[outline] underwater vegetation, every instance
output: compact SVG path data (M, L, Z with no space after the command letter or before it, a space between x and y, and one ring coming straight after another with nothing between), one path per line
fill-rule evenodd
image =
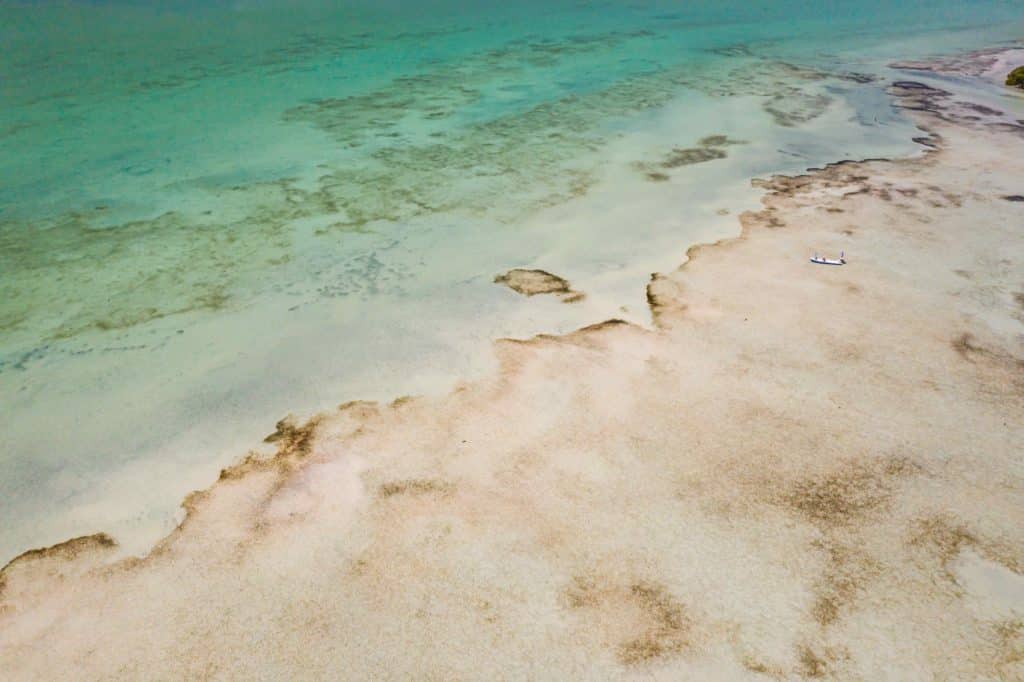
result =
M345 163L320 163L318 177L304 183L289 177L223 186L201 178L187 183L194 205L132 220L111 219L105 205L46 218L0 217L0 264L6 275L0 287L0 332L16 347L67 340L86 332L124 330L174 315L241 307L269 290L318 292L322 295L360 294L374 287L375 268L352 262L344 272L299 266L309 251L333 250L348 264L346 234L370 232L383 223L404 224L441 213L513 225L529 213L586 195L601 171L594 155L610 142L606 124L659 108L688 88L720 99L742 94L762 97L761 107L780 127L792 127L822 115L830 99L812 86L837 75L746 55L698 65L679 64L625 77L609 84L449 126L439 123L480 101L493 86L531 64L537 66L647 38L647 33L611 33L571 37L563 42L516 42L468 56L456 65L432 65L354 96L310 100L282 112L283 123L319 130L339 148L361 151ZM692 148L673 147L665 158L637 167L657 182L683 166L724 158L734 140L713 135ZM316 222L311 231L299 226Z
M1024 66L1016 68L1009 73L1006 80L1006 85L1009 86L1018 87L1024 90Z

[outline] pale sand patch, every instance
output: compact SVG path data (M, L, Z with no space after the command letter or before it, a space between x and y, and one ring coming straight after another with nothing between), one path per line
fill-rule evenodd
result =
M145 558L110 562L111 541L100 535L22 556L0 573L0 667L6 679L334 679L655 678L830 677L845 679L1022 678L1020 600L1002 599L1024 573L1024 354L1019 297L1024 279L1021 205L1001 198L1019 193L1024 170L1024 138L1017 129L961 116L938 96L905 86L895 93L930 131L936 151L916 160L837 164L805 176L765 180L764 209L743 215L743 237L690 250L686 267L654 277L647 288L656 329L611 321L564 336L499 341L500 372L437 399L410 398L387 405L353 402L304 424L284 420L271 439L279 449L275 458L249 457L186 501L187 521ZM847 254L848 265L832 269L807 263L812 251Z

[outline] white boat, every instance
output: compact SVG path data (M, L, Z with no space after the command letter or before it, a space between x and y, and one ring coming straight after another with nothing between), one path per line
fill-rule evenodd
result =
M846 265L845 256L845 252L841 252L839 259L830 259L823 256L819 256L816 252L811 258L811 262L819 264L830 265Z

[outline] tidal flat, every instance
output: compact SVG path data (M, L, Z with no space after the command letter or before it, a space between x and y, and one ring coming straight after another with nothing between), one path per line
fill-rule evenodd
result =
M988 51L944 61L904 63L884 86L891 105L916 127L919 154L902 158L840 161L754 181L760 205L739 215L741 234L689 248L682 262L641 280L650 317L643 322L612 316L567 333L504 338L493 343L496 367L443 393L385 401L350 401L307 418L283 418L259 450L223 468L217 481L185 498L183 521L144 555L124 557L114 537L101 532L22 554L0 571L0 666L11 679L326 679L630 679L635 678L1018 679L1024 675L1024 351L1024 215L1019 201L1024 175L1024 97L998 91ZM808 262L811 252L846 253L847 265L827 268ZM552 296L514 297L518 305L569 308ZM595 288L571 279L590 299Z
M956 62L981 46L992 50L969 61L974 72L1011 66L1022 33L1021 12L1004 0L938 1L928 9L876 0L830 6L801 3L640 4L529 0L511 5L453 0L430 2L170 2L155 6L105 0L89 3L17 3L0 6L0 308L0 565L26 551L103 530L116 538L122 555L143 556L182 521L181 500L251 449L273 453L261 438L286 413L312 416L347 401L446 395L459 383L498 371L492 339L564 333L614 317L646 328L652 321L645 288L649 276L676 268L690 246L736 236L742 212L758 208L761 192L750 179L798 173L842 159L911 158L925 151L913 122L892 105L889 85L911 77L959 94L986 111L1008 112L1002 82L973 80ZM551 272L580 294L523 297L493 278L512 271ZM917 72L892 67L912 59L933 70Z

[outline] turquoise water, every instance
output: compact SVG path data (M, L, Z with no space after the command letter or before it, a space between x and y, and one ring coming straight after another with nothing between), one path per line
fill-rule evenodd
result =
M1024 36L1024 2L942 2L550 2L284 3L125 3L3 4L0 8L0 417L0 561L27 548L102 529L113 530L135 552L173 525L178 500L254 443L281 414L324 409L348 399L443 391L456 377L487 369L491 337L568 329L613 315L647 322L642 293L648 272L675 267L688 245L736 232L735 213L757 202L748 179L849 157L914 154L912 127L891 110L883 93L888 61L996 45ZM577 306L521 298L490 283L495 274L522 264L545 267L571 279L589 298Z

